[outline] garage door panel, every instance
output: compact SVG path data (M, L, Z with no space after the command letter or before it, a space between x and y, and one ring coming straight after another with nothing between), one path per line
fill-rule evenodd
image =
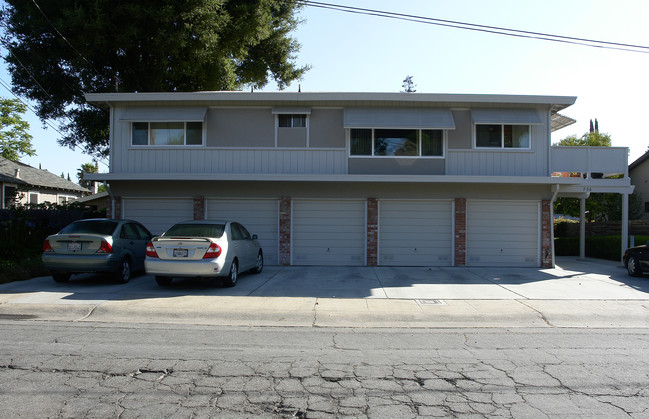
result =
M539 201L518 201L514 202L500 201L467 201L467 265L472 266L538 266L540 253L539 246Z
M386 266L450 266L452 262L451 246L452 240L452 219L451 212L452 204L448 201L414 201L401 200L397 201L381 201L379 207L379 264Z
M124 218L136 220L140 222L148 228L153 235L160 235L176 223L193 219L193 199L156 198L122 198L122 213Z
M264 254L265 263L269 265L275 265L279 264L279 212L278 201L275 199L233 199L209 198L207 201L207 219L214 219L233 220L239 222L247 228L251 234L257 235Z
M299 265L320 265L359 266L365 264L365 236L366 232L365 213L365 201L295 200L293 204L293 228L292 235L293 263Z

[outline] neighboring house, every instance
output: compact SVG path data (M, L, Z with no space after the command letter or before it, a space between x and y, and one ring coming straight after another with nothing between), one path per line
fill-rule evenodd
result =
M635 187L635 191L640 197L643 203L643 214L641 219L649 219L649 151L630 164L628 169L631 182Z
M37 169L25 164L5 159L0 156L0 198L1 208L7 208L16 204L64 203L82 197L90 192L86 189L47 170Z
M590 192L618 192L627 199L633 189L627 176L627 148L551 147L551 131L572 121L556 113L574 103L576 97L389 93L198 92L194 93L113 93L85 95L89 103L110 109L110 172L86 175L89 180L106 181L112 201L108 209L110 216L141 220L153 233L160 233L178 221L188 219L237 219L259 236L267 264L297 265L384 266L553 266L552 203L558 196L587 198ZM589 173L623 173L622 179L592 179ZM579 178L551 177L554 172L580 172Z
M98 192L78 199L73 202L76 202L82 204L86 207L91 209L95 211L102 211L106 210L107 206L107 201L109 196L107 192Z

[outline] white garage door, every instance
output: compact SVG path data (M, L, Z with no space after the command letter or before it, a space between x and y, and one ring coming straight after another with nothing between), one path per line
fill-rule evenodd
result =
M207 200L207 219L232 220L239 222L247 228L251 234L257 235L263 251L265 263L269 265L279 265L279 236L278 232L279 214L278 200L272 199L225 199L211 198Z
M338 201L322 200L293 200L293 209L292 264L297 265L365 266L366 209L365 201L354 201L342 200Z
M174 224L179 222L193 219L193 199L182 199L162 198L158 199L146 198L122 198L122 210L123 218L132 219L140 222L148 228L154 235L161 234Z
M452 266L452 206L450 201L379 201L379 264L385 266Z
M468 200L467 205L467 266L524 266L537 267L540 263L539 235L540 221L540 203L536 201L474 201Z

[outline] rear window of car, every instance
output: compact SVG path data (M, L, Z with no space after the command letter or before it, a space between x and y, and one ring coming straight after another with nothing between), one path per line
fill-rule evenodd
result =
M119 222L107 220L94 220L92 221L80 221L72 223L61 230L60 234L89 234L108 235L112 235Z
M171 236L176 237L204 237L219 238L223 235L225 228L225 224L176 224L162 235L167 237Z

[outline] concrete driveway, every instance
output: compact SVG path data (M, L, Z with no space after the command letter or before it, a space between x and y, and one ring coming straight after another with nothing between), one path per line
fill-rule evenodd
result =
M523 268L460 268L344 267L266 267L259 275L247 274L241 275L235 288L222 287L217 281L201 281L189 279L175 279L169 287L158 286L152 277L144 275L135 277L127 284L114 284L99 276L91 275L74 276L70 283L56 283L49 277L35 278L31 280L0 285L0 302L24 303L99 304L105 301L171 297L188 295L205 296L260 297L297 297L353 299L453 300L649 300L649 277L630 278L620 263L597 260L578 261L573 258L564 257L557 260L557 267L553 269Z
M76 276L68 283L60 284L47 277L0 285L0 320L39 320L101 322L175 323L244 326L345 327L649 327L649 277L630 278L620 263L592 260L578 261L573 258L559 258L555 269L505 268L277 267L266 267L260 275L242 274L235 288L226 288L214 281L174 280L169 287L158 286L152 277L144 275L133 278L128 284L116 284L94 275Z

